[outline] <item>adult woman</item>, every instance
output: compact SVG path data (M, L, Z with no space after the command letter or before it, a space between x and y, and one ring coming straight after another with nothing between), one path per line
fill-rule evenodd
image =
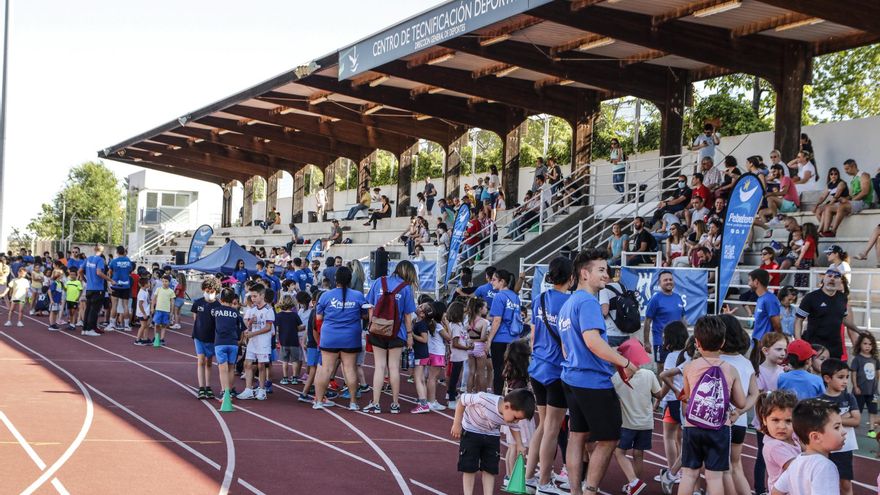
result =
M416 215L420 216L424 216L426 213L426 201L424 193L418 191L417 196L418 203L417 204Z
M614 265L620 264L621 254L629 239L629 235L622 232L622 223L618 222L612 225L612 232L607 241L608 245L607 249L611 256L609 263Z
M503 269L495 272L492 277L491 284L496 293L489 311L489 319L491 323L489 335L487 340L490 344L490 351L493 368L493 393L499 394L503 392L504 379L502 374L504 367L504 355L509 344L520 337L522 326L520 311L520 301L518 295L509 288L513 286L513 274Z
M497 199L495 203L495 207L492 212L492 219L495 220L499 214L506 210L506 204L505 195L503 191L499 189Z
M378 220L384 218L388 218L391 216L391 212L389 200L386 195L381 195L381 205L379 210L373 212L370 217L368 221L362 225L368 226L372 223L374 231L377 227Z
M336 405L331 401L327 400L325 396L337 359L341 360L346 384L351 387L358 383L356 368L356 358L362 349L361 337L363 330L363 319L366 313L363 308L367 301L361 292L348 289L352 279L351 269L343 266L338 269L335 276L337 287L326 292L321 296L315 308L316 324L320 330L321 339L320 344L322 363L315 384L316 391L313 409L321 409ZM349 410L358 411L357 394L349 394L350 398Z
M568 289L572 281L573 267L571 260L561 256L551 260L545 281L553 284L552 288L543 293L532 305L533 324L534 330L531 334L532 355L528 371L532 388L535 393L539 420L529 446L530 455L526 467L526 479L533 478L538 462L541 466L538 478L540 490L553 488L551 477L553 461L556 452L558 434L567 410L567 405L561 379L561 363L563 359L559 337L558 316L562 306L569 298Z
M364 286L366 279L365 271L363 265L359 259L353 259L350 263L350 268L352 272L352 279L349 287L359 292L364 293Z
M626 160L625 153L621 147L618 139L612 138L610 142L610 148L609 160L612 165L612 181L613 187L618 193L622 193L626 190L624 186L626 173Z
M669 226L669 236L666 241L665 259L664 266L688 266L689 262L687 255L687 246L684 235L684 229L680 224L674 223ZM677 259L679 264L675 264Z
M244 286L246 281L248 277L248 272L245 268L245 264L242 259L238 259L236 263L235 268L232 275L236 279L235 290L236 294L240 300L243 300L244 292L245 288Z
M815 165L812 162L812 154L807 151L800 151L795 159L789 162L788 166L792 167L793 163L799 170L798 177L794 181L797 185L798 190L803 193L806 192L820 191L822 187Z
M699 244L709 249L715 255L717 250L720 249L722 225L720 221L712 221L709 225L708 232L700 238Z
M497 167L493 165L490 168L490 174L486 190L489 195L488 202L491 207L494 208L496 199L498 195L498 191L500 186L500 182Z
M782 274L778 273L779 265L776 261L775 256L775 250L769 246L763 248L761 252L761 261L759 268L763 269L769 272L769 282L768 289L774 291L780 285Z
M364 412L377 414L381 412L380 399L385 375L387 370L392 391L391 414L400 413L399 399L400 381L400 358L403 347L412 348L413 343L412 328L413 323L412 318L416 308L414 295L419 287L418 275L414 266L411 262L404 260L398 263L393 274L374 280L366 297L368 304L374 307L378 302L381 295L386 291L395 291L400 324L399 332L389 340L370 335L368 341L372 345L375 363L373 382L373 400L364 408Z
M852 271L849 261L849 255L840 245L835 244L828 247L824 250L824 254L826 254L829 265L829 268L837 270L849 285L851 283Z
M820 226L819 231L822 232L829 230L833 214L829 215L825 215L826 212L833 209L832 205L839 204L841 200L849 197L849 191L846 182L841 179L839 170L835 167L830 167L828 174L827 188L823 193L813 211L816 218L820 220Z

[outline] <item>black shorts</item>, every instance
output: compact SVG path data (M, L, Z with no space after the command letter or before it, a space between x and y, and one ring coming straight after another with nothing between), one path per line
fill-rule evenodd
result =
M852 481L853 479L853 451L849 451L845 452L833 452L829 454L829 459L836 465L840 479Z
M667 401L666 407L666 411L668 415L674 422L674 423L679 425L682 423L681 418L681 401L677 400Z
M743 426L733 425L731 428L731 443L739 445L743 444L745 441L747 431L747 427Z
M681 463L682 467L692 469L699 469L704 466L707 471L728 471L730 462L730 449L731 431L729 426L724 426L718 430L711 430L687 426L683 428Z
M398 337L395 337L390 339L386 339L369 334L368 338L368 342L374 347L387 350L389 349L402 348L406 346L406 342Z
M570 431L578 433L590 433L589 441L616 441L620 439L622 423L622 414L618 397L614 389L592 389L575 387L563 382L570 414Z
M126 300L131 299L131 288L121 288L119 289L111 289L111 297L113 297Z
M617 447L624 450L650 450L652 446L652 440L653 430L634 430L626 428L621 428L621 436Z
M336 353L347 353L356 354L361 352L362 348L361 346L354 348L334 348L320 347L321 352Z
M495 436L463 431L460 441L459 456L457 468L459 472L468 473L475 473L479 471L494 475L498 474L499 470L500 448L500 436Z
M859 409L860 413L867 407L869 414L878 414L878 407L873 395L856 395L856 399Z
M66 301L67 308L70 310L74 310L78 308L78 301Z
M530 383L536 399L537 406L549 406L561 409L567 409L567 403L561 379L554 381L547 385L541 383L533 378L530 378Z

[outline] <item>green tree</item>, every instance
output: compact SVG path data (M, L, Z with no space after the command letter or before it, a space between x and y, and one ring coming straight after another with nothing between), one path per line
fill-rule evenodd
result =
M638 148L634 145L635 123L635 117L634 112L628 109L634 105L633 99L617 99L604 102L600 105L600 111L594 126L592 149L593 160L609 157L611 139L617 139L626 153L630 155L637 151L647 151L659 148L660 136L660 118L658 109L652 104L643 100L641 102L641 112L638 133L639 133Z
M122 201L123 193L115 176L102 162L88 162L70 169L65 187L57 193L51 203L44 203L39 214L28 223L27 229L40 237L48 239L61 239L66 233L67 226L62 227L62 215L69 221L72 217L92 222L76 222L75 227L74 239L81 242L103 242L107 241L108 221L111 226L111 243L119 243L122 237L123 215Z
M880 114L880 43L817 57L813 62L813 83L810 98L812 110L819 116L829 114L831 120L840 120L861 118Z
M262 201L266 200L267 190L267 186L266 181L261 177L257 176L253 178L253 201Z
M545 122L549 117L548 136L548 149L546 158L552 158L562 165L571 162L571 145L572 131L570 126L564 119L554 116L542 115L530 118L526 133L522 140L520 162L520 166L531 167L536 166L538 156L543 156ZM528 145L531 149L527 152L525 145Z
M397 174L397 158L390 152L383 150L378 150L375 156L375 160L371 165L371 186L382 186L394 184L398 183Z
M691 142L701 131L705 121L719 119L722 123L721 130L725 135L738 135L769 130L773 127L765 120L760 119L754 112L749 103L742 98L730 94L726 92L722 92L702 97L697 97L696 103L689 113L688 126L685 132L686 142Z
M31 249L34 241L34 236L26 231L22 231L17 228L13 228L7 238L7 243L8 249L16 253L21 249Z
M424 149L420 149L418 153L413 157L413 181L417 181L422 180L426 177L443 177L445 154L441 147L435 143L429 141Z

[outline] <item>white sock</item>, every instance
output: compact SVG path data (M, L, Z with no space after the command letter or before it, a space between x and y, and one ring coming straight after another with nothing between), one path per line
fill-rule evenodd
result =
M126 327L126 328L130 326L130 320L126 319L125 321L124 319L124 327Z

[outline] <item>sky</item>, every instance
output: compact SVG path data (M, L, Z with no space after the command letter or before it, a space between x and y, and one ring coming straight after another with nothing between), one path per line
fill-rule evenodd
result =
M70 168L97 158L97 151L343 47L410 16L442 2L438 0L327 0L316 2L297 0L80 0L11 0L10 12L5 172L1 185L3 189L1 249L12 227L23 228L62 187ZM138 168L106 161L120 180Z

